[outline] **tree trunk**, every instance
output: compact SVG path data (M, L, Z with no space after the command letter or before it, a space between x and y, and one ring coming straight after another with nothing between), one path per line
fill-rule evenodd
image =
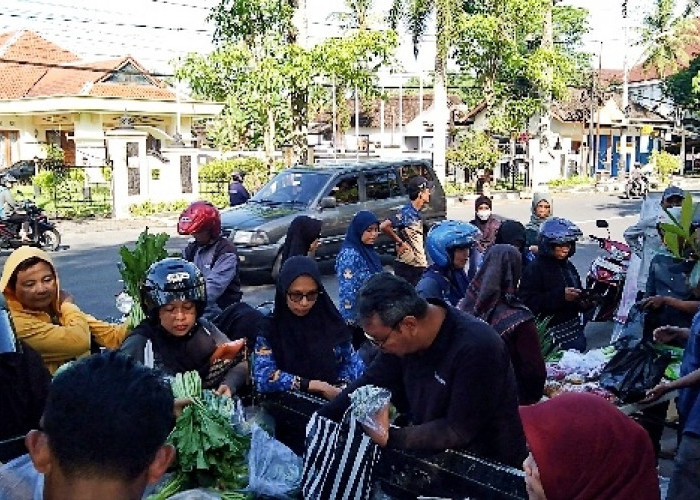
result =
M449 2L444 0L436 0L436 22L437 28L434 89L433 160L433 167L440 182L444 185L446 174L446 148L447 124L449 115L446 84L446 69L450 32L449 25L450 19Z

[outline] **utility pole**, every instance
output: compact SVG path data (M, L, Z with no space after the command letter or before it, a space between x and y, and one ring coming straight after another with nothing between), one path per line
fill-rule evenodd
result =
M628 0L622 0L623 38L623 77L622 100L622 110L623 116L619 147L620 153L619 157L621 162L618 168L618 177L621 172L626 174L628 165L627 136L628 119L627 118L627 110L629 103L629 94L628 83L629 75L627 42L628 44L628 10L627 8Z

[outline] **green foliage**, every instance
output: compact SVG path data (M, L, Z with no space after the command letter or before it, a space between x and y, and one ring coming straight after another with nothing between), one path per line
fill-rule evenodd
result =
M468 186L463 184L459 184L454 182L446 182L443 186L444 191L447 196L457 196L468 193L472 193L474 190L473 186Z
M166 202L154 202L148 201L138 204L131 204L129 207L130 214L137 217L147 217L155 214L172 213L181 213L189 204L189 202L184 200L176 200L178 201Z
M449 148L446 154L446 158L453 169L464 169L472 171L482 168L488 168L493 169L502 156L494 140L487 133L480 131L469 131L459 137L459 141L457 145Z
M47 144L42 146L47 161L53 162L64 163L64 153L63 149L59 146L54 144Z
M565 178L553 179L547 183L549 187L554 188L574 187L585 186L590 186L594 184L594 178L579 175L575 175L564 179Z
M200 192L202 196L219 208L229 207L228 186L231 180L231 173L235 171L243 171L246 175L243 183L250 193L254 193L258 190L276 173L284 167L279 161L275 163L265 162L255 157L246 157L223 160L214 160L201 167L199 171Z
M139 324L145 317L140 300L140 288L150 266L154 263L168 257L165 246L169 238L168 233L150 234L147 227L140 235L133 250L129 250L127 246L122 246L119 251L122 261L118 268L124 282L125 291L129 294L134 301L127 322L128 327L133 328Z
M551 361L560 357L561 353L560 347L554 343L554 339L548 332L548 326L553 316L536 318L536 326L538 334L541 351L545 361Z
M658 151L653 151L649 161L659 173L662 183L666 183L671 175L680 169L680 157L667 152L668 151Z
M676 219L665 207L664 209L672 221L669 223L660 223L659 228L663 233L663 239L664 243L668 249L676 258L697 260L700 256L700 252L698 248L698 243L692 223L698 207L693 203L692 196L686 196L683 201L679 219Z

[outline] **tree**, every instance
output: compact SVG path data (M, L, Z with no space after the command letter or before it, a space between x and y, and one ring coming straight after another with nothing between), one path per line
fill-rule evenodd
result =
M478 169L494 169L502 155L495 141L486 133L482 131L469 131L459 137L458 144L447 152L447 158L451 165L456 169L463 169L474 172Z
M460 6L456 0L394 0L389 15L390 23L394 29L401 20L405 24L411 36L414 47L414 55L418 55L418 46L425 32L431 14L435 13L436 33L436 53L434 67L434 122L433 157L434 169L440 181L444 183L445 175L445 161L447 130L448 110L446 82L447 74L447 60L454 38L454 20L460 10Z
M700 35L698 28L697 20L688 15L694 10L690 3L683 15L677 16L673 13L676 7L675 0L655 0L654 10L645 16L638 44L644 46L643 60L643 68L654 68L662 79L688 65L690 57L686 50L688 46L700 44Z
M667 96L671 97L675 105L679 106L683 108L696 111L700 110L700 82L696 82L700 72L700 57L696 57L689 64L687 68L668 77L663 81L664 92Z
M329 19L336 19L344 23L347 23L348 28L364 30L369 28L370 18L370 13L373 2L373 0L345 0L346 11L339 12L335 12L329 15Z

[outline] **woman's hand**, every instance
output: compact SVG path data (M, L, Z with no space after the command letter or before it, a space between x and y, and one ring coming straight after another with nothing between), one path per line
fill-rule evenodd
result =
M567 302L574 302L578 300L581 294L581 290L571 287L566 287L564 290L564 297Z
M233 393L227 385L223 384L218 387L218 388L215 392L217 395L231 398L233 394Z
M641 303L642 307L646 309L657 309L665 305L667 297L663 296L654 296L644 299Z
M193 400L190 398L175 398L174 403L173 413L176 418L181 414L185 407L193 403Z
M310 380L308 391L312 393L317 394L323 397L328 400L334 399L341 391L341 389L330 384L326 382L318 380Z
M389 405L385 405L374 417L374 427L370 427L361 423L364 430L376 444L382 447L386 446L388 441L389 421Z

